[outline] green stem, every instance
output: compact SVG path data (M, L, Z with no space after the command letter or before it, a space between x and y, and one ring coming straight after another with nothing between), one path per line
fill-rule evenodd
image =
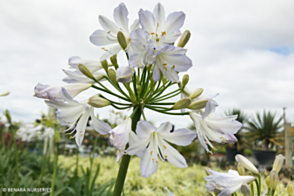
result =
M167 112L160 110L157 109L153 107L147 106L145 107L155 111L166 114L171 115L189 115L189 112L179 113L175 113Z
M272 195L270 194L271 192L271 188L268 188L268 192L267 196L268 196Z
M168 102L158 103L154 103L152 102L147 104L154 105L173 105L176 103L172 102Z
M128 155L124 155L122 158L120 165L119 171L117 177L114 189L113 196L121 196L122 191L126 176L129 164L130 158L130 156ZM138 108L135 113L133 117L132 118L132 130L135 131L137 123L140 120L141 112L140 108ZM135 107L134 110L136 109Z
M272 190L272 195L270 196L274 196L275 192L275 190Z
M260 196L260 192L258 180L256 178L255 180L257 191L258 196Z
M254 196L254 184L252 182L250 186L251 186L251 195Z
M132 106L131 105L124 107L119 107L115 105L113 103L110 105L117 109L122 110L128 109Z
M52 180L51 189L50 196L53 196L55 183L56 176L58 163L59 147L59 143L56 143L56 150L55 157L54 168Z
M116 94L117 93L114 93L110 91L104 89L96 86L94 85L91 86L96 89L97 89L110 94L117 97L126 101L131 101L127 99L126 98Z
M261 196L261 175L258 175L259 186L258 187L259 193Z
M120 105L130 106L132 104L122 103L116 102L109 99L102 95L99 96L107 100L112 103Z
M166 97L162 98L162 97L158 99L153 100L154 102L158 102L166 100L176 96L180 94L181 92L181 91L173 95Z

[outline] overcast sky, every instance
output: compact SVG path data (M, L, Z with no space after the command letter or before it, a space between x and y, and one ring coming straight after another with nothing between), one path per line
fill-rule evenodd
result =
M217 111L220 116L229 108L240 108L249 114L266 109L282 114L282 107L287 107L287 117L288 121L294 121L294 24L294 1L272 1L268 0L250 1L227 1L165 0L161 2L166 10L166 14L176 11L185 11L186 19L182 31L189 29L193 34L187 46L188 50L187 55L193 60L193 67L189 70L190 80L188 87L192 90L198 87L204 88L204 95L220 93L216 100L219 104ZM106 1L90 0L85 1L71 0L25 0L0 0L0 84L0 94L8 91L12 92L9 96L0 98L0 112L9 109L14 120L20 120L31 122L40 117L40 111L47 112L47 107L43 100L33 97L35 87L38 83L54 85L62 84L62 78L65 76L61 69L68 69L67 61L69 57L77 55L85 59L99 60L103 50L89 42L89 36L96 30L101 28L98 22L98 15L104 15L113 21L113 9L122 1L110 0ZM137 14L140 8L152 11L157 1L150 0L146 1L130 0L125 2L128 9L130 22L137 18ZM147 118L154 121L158 124L168 120L180 126L187 126L191 121L187 118L157 115L147 112ZM77 96L77 100L92 96L96 91L90 91ZM110 107L102 110L95 110L103 117L108 117Z

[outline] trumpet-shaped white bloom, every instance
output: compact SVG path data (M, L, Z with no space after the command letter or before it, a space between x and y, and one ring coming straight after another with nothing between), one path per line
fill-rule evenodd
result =
M186 161L182 155L167 142L168 142L183 146L187 146L195 139L196 135L195 133L185 128L175 130L174 132L171 132L172 128L172 123L168 122L161 124L159 128L155 128L153 125L148 122L144 121L140 121L137 125L136 132L140 140L130 145L126 152L130 155L133 155L137 153L143 151L143 155L141 160L140 167L141 175L146 178L153 174L157 170L158 164L158 156L162 161L167 160L174 165L180 168L184 168L187 167Z
M216 188L222 191L217 195L220 196L228 196L237 191L240 190L243 183L247 183L251 182L255 180L255 177L251 176L239 176L238 172L234 170L229 170L228 173L223 173L214 171L210 169L209 172L212 174L204 178L206 179L204 180L208 181L206 188L208 191L213 192Z
M114 17L115 23L111 21L107 18L104 16L99 15L99 22L102 27L105 30L97 30L90 36L90 40L94 45L101 46L112 44L116 45L108 50L104 48L103 48L106 52L105 54L101 56L100 61L104 60L118 53L122 49L117 40L117 34L120 30L124 35L128 44L129 44L129 38L130 32L138 28L139 26L139 21L135 20L133 24L130 26L130 30L128 25L129 21L128 16L128 11L124 3L120 3L119 6L114 9Z
M40 136L41 134L41 129L43 128L42 125L39 125L35 127L35 125L31 124L26 124L22 125L16 133L19 139L20 137L22 141L26 141L29 142L34 138L36 138Z
M53 86L45 85L38 83L34 90L35 92L35 96L40 98L49 99L48 94L48 92L51 96L52 97L56 99L60 99L61 97L59 92L60 92L62 88L66 89L67 93L72 97L74 97L80 93L81 92L90 88L92 84L82 83L76 83Z
M84 137L84 135L89 117L91 116L92 123L95 130L101 134L107 134L109 130L111 130L110 126L106 123L101 120L97 119L94 114L94 108L87 104L87 100L79 102L75 101L67 92L63 87L60 92L60 97L64 100L63 102L53 97L48 93L49 100L44 101L50 106L59 109L56 113L59 121L62 125L67 125L70 127L66 131L72 130L71 133L75 132L74 137L78 146L80 146Z
M195 112L191 112L189 113L191 118L194 122L194 123L199 140L203 147L209 152L209 150L207 144L212 148L214 148L210 141L209 140L221 143L223 142L228 143L236 142L237 140L235 136L233 135L237 133L237 132L242 126L241 122L236 121L237 115L230 116L224 117L215 117L213 114L214 111L216 106L216 102L212 99L211 99L207 102L204 113L201 115Z
M134 70L133 68L129 66L124 66L126 67L119 67L117 70L116 75L116 79L118 82L127 83L131 82L133 74L134 74Z
M138 136L131 130L131 125L132 123L131 118L127 118L127 119L109 132L110 134L110 138L109 138L112 145L116 147L118 149L117 153L117 157L116 162L118 162L123 155L124 155L126 146L127 143L132 144L139 140ZM135 154L140 157L142 155L139 153Z
M67 77L66 77L62 80L67 83L92 83L96 82L94 80L87 77L82 73L80 71L78 67L79 64L82 64L86 66L93 75L98 81L102 79L103 78L105 74L98 72L98 71L102 69L102 66L100 61L98 61L82 59L81 58L77 56L74 56L69 58L68 63L70 65L70 69L74 69L73 71L69 70L63 70Z

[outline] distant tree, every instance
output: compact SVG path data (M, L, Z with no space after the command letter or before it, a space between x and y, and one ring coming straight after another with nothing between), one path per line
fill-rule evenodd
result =
M261 146L265 148L266 149L273 147L275 142L274 141L278 138L281 133L281 128L282 130L283 125L281 122L283 117L279 117L277 120L276 114L269 111L264 110L263 113L260 113L256 112L256 116L253 118L249 118L251 119L247 122L247 126L243 128L249 132L245 133L246 137L249 141L253 141L254 143L257 147Z

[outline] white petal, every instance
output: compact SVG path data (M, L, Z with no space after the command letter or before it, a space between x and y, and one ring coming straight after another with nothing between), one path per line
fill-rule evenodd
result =
M130 30L131 32L139 28L139 20L137 19L136 18L131 26L130 25Z
M137 123L136 132L139 138L142 139L149 138L151 133L154 132L156 132L156 128L153 125L146 121L142 120Z
M157 131L160 133L170 134L172 130L173 127L171 123L169 122L164 122L166 123L162 123L158 128Z
M102 61L111 57L119 52L120 52L121 48L120 45L117 45L111 48L103 54L100 58L101 62Z
M60 92L60 96L66 101L71 104L76 104L77 102L73 100L73 99L69 94L66 89L62 87Z
M105 31L106 29L107 33L109 31L114 34L116 35L114 36L116 36L119 30L119 28L115 23L111 21L107 18L104 16L100 15L99 18L99 22Z
M164 24L165 16L165 10L163 6L162 7L161 3L158 3L154 8L153 13L156 23L160 24L159 25L159 29L160 28L162 27L160 26Z
M230 187L228 187L224 188L220 194L217 196L229 196L233 193L237 191L241 188L241 184L238 184L238 185Z
M139 138L132 130L129 134L129 145L131 145L141 140ZM143 158L144 152L145 151L140 151L136 153L137 156L141 158Z
M164 28L162 28L166 31L167 35L169 33L171 33L178 30L183 26L185 18L185 14L182 12L176 12L169 14L164 24Z
M184 72L186 71L192 67L192 61L185 55L180 55L182 54L176 55L168 55L168 52L167 55L164 55L162 61L163 61L169 65L175 65L175 66L174 70L180 72Z
M91 107L91 114L90 112L93 127L96 131L103 135L107 134L111 129L111 128L108 124L103 121L96 118L94 114L94 109L95 108Z
M147 139L137 141L137 142L130 144L129 143L129 147L126 152L128 153L126 154L133 155L137 153L137 152L144 151L149 143L150 141L150 139L149 138L145 138Z
M144 155L142 159L141 158L140 167L141 175L146 178L153 174L157 169L158 167L158 163L156 161L152 160L151 153L150 155L150 150L146 149L144 153Z
M111 38L109 34L110 33L106 33L108 32L104 30L96 30L90 37L90 42L97 46L101 46L106 45L117 43L117 39Z
M129 34L128 23L129 19L128 21L128 11L124 3L120 3L119 6L114 9L114 19L115 21L118 25L123 31L124 33Z
M185 146L189 145L196 137L196 133L188 129L184 128L180 129L178 129L171 133L160 133L160 134L164 140L167 140L169 142L176 144L176 145Z
M204 113L202 114L202 118L203 120L209 115L215 111L216 103L215 105L216 101L215 103L212 98L210 99L209 100L206 105Z
M181 36L181 32L179 31L175 31L175 32L167 34L164 36L164 42L169 43L173 43Z
M141 9L139 12L139 20L140 24L144 30L148 32L149 33L155 33L156 27L155 19L152 13L149 11L148 10L144 11Z
M138 40L140 41L139 43L133 43L134 45L138 44L136 45L140 44L140 43L141 41L141 46L142 45L148 44L147 43L148 35L146 33L143 29L137 29L133 31L132 31L130 35L131 40L131 44L133 40ZM136 49L135 47L134 49Z
M84 137L84 134L88 120L90 115L90 111L88 110L86 110L84 114L82 116L77 124L76 129L75 139L78 146L80 146Z
M158 66L156 64L153 69L153 80L155 81L159 81L160 79L160 70Z
M174 148L171 146L161 138L158 138L158 140L161 150L161 152L164 158L166 158L169 162L177 167L182 168L186 168L187 166L185 158ZM163 146L164 148L161 147Z

